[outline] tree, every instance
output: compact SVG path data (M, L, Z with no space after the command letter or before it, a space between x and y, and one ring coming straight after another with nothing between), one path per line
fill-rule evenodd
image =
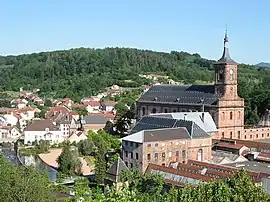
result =
M94 145L91 139L89 138L91 137L86 138L88 139L82 140L77 144L78 150L81 155L86 156L92 154L94 151L93 146L94 148Z
M47 140L40 140L37 145L37 148L39 153L43 153L48 152L48 151L50 147L50 142Z
M106 148L104 140L101 137L97 137L97 141L98 140L95 144L95 145L97 148L97 152L95 158L96 156L95 167L95 180L97 184L103 184L106 172L106 165L105 156L107 152L107 148Z
M81 116L86 116L88 114L88 110L87 112L86 108L76 107L72 109L77 112L79 112L77 113Z
M15 167L8 162L0 155L0 168L1 166L0 173L0 201L11 202L32 202L36 201L43 202L51 202L55 201L54 194L51 186L47 176L38 174L37 172L29 168L25 168L21 166Z
M44 106L48 107L52 107L52 101L48 99L47 98L44 102Z
M58 167L59 172L70 175L74 175L75 174L78 169L79 171L81 167L81 163L79 159L78 160L78 155L74 152L76 151L72 151L69 142L66 142L64 145L62 152L58 158L57 161L59 165L59 169Z

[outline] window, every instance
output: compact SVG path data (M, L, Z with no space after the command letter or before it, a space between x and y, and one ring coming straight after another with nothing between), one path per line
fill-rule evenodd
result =
M148 144L147 147L151 147L151 144Z
M146 112L145 114L146 110L144 106L142 109L142 112L143 116L146 114Z
M158 161L158 153L155 153L155 161Z
M256 134L256 138L258 138L258 134Z
M156 113L156 108L153 108L152 111L153 114Z
M147 154L147 159L150 160L151 160L151 154Z
M269 137L269 133L267 133L267 137Z
M128 142L126 140L125 143L126 147L128 144Z
M164 109L164 113L168 113L168 109Z
M130 142L130 147L133 147L133 142Z
M165 166L165 163L163 163L162 166Z
M163 152L162 155L162 161L165 161L165 152Z
M133 168L133 163L130 163L130 168Z
M252 135L250 135L250 139L252 139Z
M176 151L176 156L179 156L179 151Z
M244 138L246 139L247 138L245 134Z
M128 168L128 162L125 162L125 163Z
M127 158L128 156L128 152L126 150L125 155Z
M222 120L225 120L225 112L222 112Z
M133 152L130 152L130 156L131 154L130 158L133 159Z
M233 112L230 112L230 120L234 119L233 118Z
M174 109L173 111L174 113L178 111Z
M222 132L222 138L224 138L225 134L224 136L224 132Z
M238 139L240 139L240 131L238 131Z
M134 154L136 155L136 159L138 160L138 156L139 158L138 153Z
M201 149L199 149L197 155L197 160L199 161L203 161L203 150Z
M158 147L158 143L157 144L156 142L155 147Z
M231 130L230 135L230 139L234 138L233 137L233 132Z
M182 157L185 158L186 156L186 151L184 149L182 152Z
M241 113L242 112L238 111L238 118L240 121L241 117Z
M264 134L262 134L262 138L264 138Z

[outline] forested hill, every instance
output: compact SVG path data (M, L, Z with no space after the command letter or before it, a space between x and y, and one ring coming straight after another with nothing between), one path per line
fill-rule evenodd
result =
M79 48L70 50L39 53L15 56L0 57L0 90L3 91L9 90L18 91L19 87L30 88L40 88L42 93L47 94L53 93L57 97L64 97L79 98L100 92L106 87L115 84L122 86L135 87L150 83L149 80L139 77L139 73L152 73L165 74L175 81L182 81L185 83L191 83L205 81L213 81L213 69L212 65L213 61L201 58L199 54L191 54L184 52L176 52L166 53L126 48L116 48L94 49ZM239 93L247 100L247 108L257 109L260 116L266 106L267 108L270 96L268 88L268 84L270 80L270 69L260 68L253 66L243 65L239 65ZM252 110L247 110L247 113L253 113Z

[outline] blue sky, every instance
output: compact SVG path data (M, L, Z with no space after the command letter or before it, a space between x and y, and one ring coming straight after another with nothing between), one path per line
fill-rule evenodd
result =
M227 23L230 43L229 45L231 57L239 63L247 63L270 62L269 48L270 44L269 36L270 28L270 0L264 0L257 1L251 0L240 1L234 0L154 0L80 0L46 0L42 1L32 0L17 1L16 0L1 1L0 24L0 55L16 54L83 47L99 48L106 47L133 47L143 49L149 49L157 51L185 51L193 53L197 52L203 57L218 60L222 53L224 29Z

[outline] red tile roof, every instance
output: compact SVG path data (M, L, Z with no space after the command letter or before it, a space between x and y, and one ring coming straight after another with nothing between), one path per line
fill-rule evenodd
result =
M100 102L96 101L85 101L84 104L89 105L93 107L95 107L100 106Z
M270 143L260 142L246 140L230 139L228 139L224 138L220 140L214 139L213 138L213 143L218 142L229 141L233 141L238 144L242 144L246 146L247 147L252 148L265 149L269 149L270 147Z
M218 143L216 146L221 147L232 149L236 149L239 150L246 145L242 144L236 144L238 143L235 144L223 142Z

